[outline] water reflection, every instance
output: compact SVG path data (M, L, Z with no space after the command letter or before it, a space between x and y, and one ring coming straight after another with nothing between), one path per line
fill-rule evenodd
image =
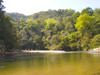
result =
M67 52L65 53L58 53L60 54L54 53L26 53L10 55L0 56L0 75L4 75L8 75L9 72L9 75L90 75L97 74L98 72L98 75L100 71L97 70L100 70L100 62L99 58L100 60L99 53L98 55L96 54L97 55L91 54L86 53L88 52ZM2 71L2 74L1 73Z

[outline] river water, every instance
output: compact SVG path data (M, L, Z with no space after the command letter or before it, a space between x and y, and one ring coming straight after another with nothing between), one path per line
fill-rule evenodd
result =
M78 51L76 52L54 53L28 53L12 54L0 55L0 75L100 75L100 55L99 53L95 53L81 52Z

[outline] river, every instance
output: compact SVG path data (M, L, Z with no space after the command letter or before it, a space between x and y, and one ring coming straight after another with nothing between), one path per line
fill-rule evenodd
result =
M0 75L100 75L100 53L91 53L80 51L70 51L68 52L60 52L56 53L51 52L50 54L50 52L38 53L28 53L12 54L0 55Z

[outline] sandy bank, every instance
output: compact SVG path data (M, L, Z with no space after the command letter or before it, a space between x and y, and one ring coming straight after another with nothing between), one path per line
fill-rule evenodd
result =
M22 50L21 52L34 53L65 53L65 51L56 51L44 50L40 50L32 51Z
M10 54L23 53L66 53L66 51L56 51L44 50L38 50L32 51L24 50L18 51L14 50L16 51L7 52L4 54Z

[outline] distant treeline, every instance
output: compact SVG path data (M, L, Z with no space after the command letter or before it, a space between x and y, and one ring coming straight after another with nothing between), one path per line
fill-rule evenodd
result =
M84 9L83 8L82 12L75 12L74 10L70 9L66 9L52 10L44 11L37 13L36 13L32 15L26 16L22 14L14 13L7 13L5 14L11 16L11 22L16 29L17 31L17 35L18 35L20 39L21 47L23 49L32 49L37 50L35 49L41 50L45 49L56 50L67 50L65 51L74 50L86 50L94 48L100 46L100 9L98 8L94 10L92 8L88 7ZM12 29L7 29L10 30Z

